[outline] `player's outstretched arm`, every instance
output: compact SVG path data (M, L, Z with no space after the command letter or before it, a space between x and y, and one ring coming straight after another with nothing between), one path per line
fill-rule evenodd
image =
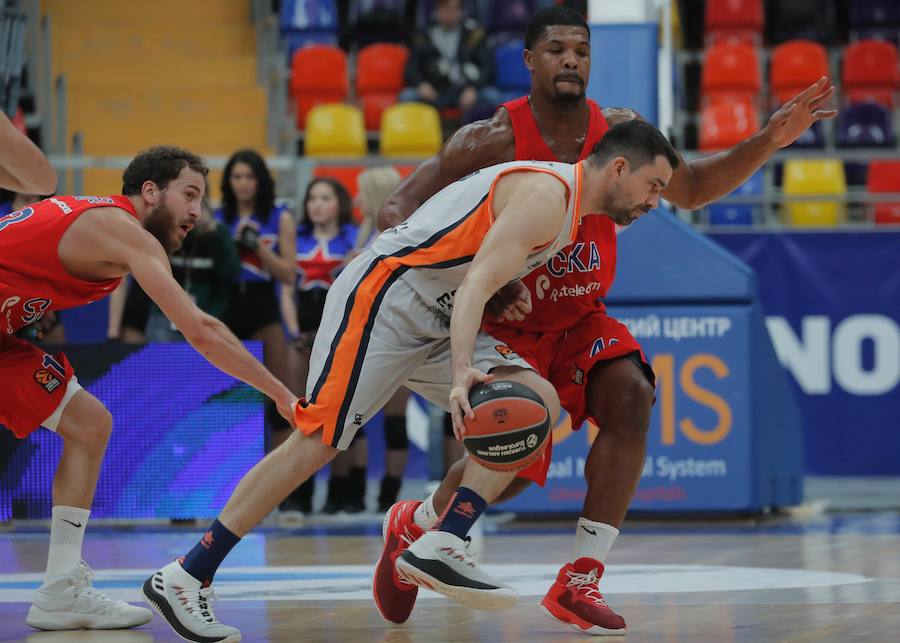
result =
M377 226L380 231L396 225L407 219L422 203L446 186L476 170L508 160L507 154L514 142L512 129L505 111L501 110L498 114L489 119L472 123L461 128L446 142L437 155L426 160L389 195L377 214Z
M56 190L57 174L42 151L16 128L4 114L0 111L0 188L24 194L47 195L53 194Z
M481 325L486 303L493 294L519 274L533 249L543 246L554 239L563 224L567 209L567 188L559 179L546 173L522 173L506 176L497 183L494 196L495 220L475 256L465 278L454 296L450 327L453 382L450 400L451 414L456 434L461 436L463 414L471 415L472 411L468 404L468 390L478 381L489 379L472 367L472 358L476 337Z
M247 383L271 398L276 404L280 413L294 425L292 406L297 398L255 358L245 349L241 343L222 322L200 310L191 300L172 275L169 260L159 243L141 227L124 219L106 233L115 242L106 244L105 250L112 261L126 266L143 289L180 331L194 348L219 369Z
M764 128L730 149L686 162L682 159L666 189L662 193L663 197L680 207L691 209L699 208L728 194L741 185L778 150L791 144L816 121L834 118L838 110L824 108L835 93L834 86L824 77L783 105L769 120ZM610 125L640 117L635 111L627 109L604 109L603 113Z

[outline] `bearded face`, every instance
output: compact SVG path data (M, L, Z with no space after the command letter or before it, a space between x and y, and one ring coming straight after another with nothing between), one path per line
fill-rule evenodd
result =
M162 198L144 219L144 228L158 240L168 255L172 255L180 248L186 232L179 225L176 215L167 205L165 198Z

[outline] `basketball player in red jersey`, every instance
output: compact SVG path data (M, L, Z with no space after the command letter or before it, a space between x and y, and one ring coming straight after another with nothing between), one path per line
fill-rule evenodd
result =
M53 505L47 574L28 613L27 622L38 629L117 629L144 624L152 618L149 610L106 598L91 586L92 572L81 559L81 547L102 460L113 420L103 404L80 386L64 355L48 355L37 347L12 335L20 328L39 319L46 312L87 304L108 295L129 271L196 349L220 369L254 386L274 400L283 416L293 423L291 407L297 398L250 354L221 322L199 310L172 276L167 255L177 250L199 215L207 170L200 157L174 147L155 147L137 156L123 172L123 197L52 197L0 218L0 381L4 382L0 403L0 423L23 439L41 425L60 434L65 446L53 482ZM38 192L52 191L42 184Z
M613 222L609 217L585 218L575 242L521 281L512 300L508 295L494 310L505 310L503 324L488 323L487 331L506 342L555 385L576 429L589 417L601 427L586 461L587 496L576 529L574 561L564 566L541 605L545 612L559 621L593 634L624 634L625 621L608 607L598 589L604 560L617 535L642 471L651 406L654 399L654 376L640 348L625 326L608 316L600 299L613 282L616 250L615 224L627 226L651 208L646 204ZM584 97L590 64L590 33L585 21L575 10L553 7L536 13L526 31L524 58L532 77L531 95L504 104L492 118L461 128L435 157L424 162L386 201L378 217L382 228L402 222L422 202L449 183L480 168L515 159L575 161L585 157L612 124L642 117L630 109L602 108ZM698 208L734 190L779 149L790 144L815 121L834 117L837 111L821 109L835 91L824 78L778 109L761 131L729 150L680 164L661 196L681 207ZM462 462L453 466L439 489L425 502L408 501L395 504L386 516L384 558L393 559L437 519L459 482ZM402 622L408 618L418 589L398 579L392 565L382 564L372 586L378 608L387 621ZM496 502L501 502L519 493L533 480L543 485L551 457L549 447L542 461L523 471ZM603 338L605 349L591 354L596 339Z

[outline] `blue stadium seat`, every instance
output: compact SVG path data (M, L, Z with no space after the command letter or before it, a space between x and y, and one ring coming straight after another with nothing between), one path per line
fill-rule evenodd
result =
M498 47L495 51L496 85L502 94L504 101L521 96L529 92L531 84L531 74L524 64L523 55L524 43L520 41L514 41Z
M524 37L525 28L530 18L536 12L535 0L506 0L502 2L494 2L490 10L487 27L488 31L497 42L507 42L512 39L520 39Z
M709 225L750 225L761 220L760 211L760 206L747 203L714 203L709 206ZM763 194L763 171L759 170L748 178L746 182L737 188L732 194L743 196L753 195L758 196Z
M283 0L281 5L280 22L280 30L288 45L289 53L288 61L292 59L293 53L299 48L313 44L332 45L337 45L338 18L335 0Z
M898 28L900 28L900 4L895 0L854 0L849 6L849 26L858 39L868 39L887 40L892 42L896 45L898 41Z
M894 147L895 141L890 112L886 108L874 102L866 102L847 106L841 110L837 125L837 146L842 147Z
M406 0L351 0L348 10L348 33L354 43L361 48L378 42L403 43L407 40L408 26L406 16Z

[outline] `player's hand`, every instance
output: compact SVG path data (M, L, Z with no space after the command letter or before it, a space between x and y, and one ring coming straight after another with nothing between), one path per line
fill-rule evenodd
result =
M517 321L523 320L532 310L532 303L530 291L519 279L505 286L492 296L486 306L487 315L494 320Z
M277 410L282 417L287 421L292 428L296 428L296 422L294 410L299 398L292 394L288 394L283 399L275 400Z
M478 383L487 383L493 380L494 376L483 372L472 367L465 367L457 371L454 376L454 382L450 392L450 398L449 402L451 418L455 437L460 442L465 434L464 418L474 419L474 413L470 406L468 397L470 389Z
M788 146L798 138L816 121L832 119L838 114L838 109L823 109L834 94L836 90L828 78L823 76L818 81L786 103L777 111L770 118L763 131L773 144L780 148Z

